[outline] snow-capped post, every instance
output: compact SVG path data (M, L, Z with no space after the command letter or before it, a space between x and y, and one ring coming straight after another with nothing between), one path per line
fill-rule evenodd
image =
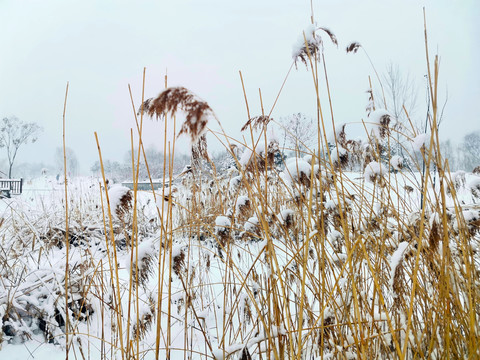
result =
M208 120L215 115L208 103L202 100L186 88L182 87L171 87L163 91L155 98L151 98L144 101L140 108L139 113L143 111L149 116L164 119L168 113L172 118L176 114L177 110L182 110L185 114L186 118L178 132L177 137L183 134L190 135L192 152L191 157L191 161L192 173L196 176L201 174L201 159L209 160L207 150L207 143L205 134L207 127Z

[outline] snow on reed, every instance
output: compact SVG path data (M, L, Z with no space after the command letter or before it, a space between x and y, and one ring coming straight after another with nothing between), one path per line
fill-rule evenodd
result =
M420 150L425 143L427 138L427 134L425 133L421 134L420 134L411 140L412 146L415 151L420 151Z
M384 174L388 173L388 171L384 165L375 161L373 161L366 165L364 173L364 177L367 182L369 182L374 183L382 178Z
M402 169L404 166L404 160L401 156L397 155L395 155L391 157L390 162L390 166L397 171Z
M407 248L409 243L407 242L400 242L397 249L392 255L390 261L390 287L394 288L393 287L393 285L397 268L403 261L403 259L406 249Z

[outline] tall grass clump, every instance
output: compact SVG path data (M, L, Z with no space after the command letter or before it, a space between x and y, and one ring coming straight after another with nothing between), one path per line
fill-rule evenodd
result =
M426 135L414 127L397 127L394 119L369 92L368 116L364 122L366 132L363 140L349 138L348 124L337 125L334 118L325 117L324 100L333 115L321 32L338 44L333 31L313 25L302 37L292 60L307 65L314 85L317 107L317 145L288 159L270 130L277 122L261 108L261 115L251 116L247 101L247 121L241 129L249 141L239 140L209 129L209 121L216 118L210 105L183 87L169 88L165 78L165 89L155 98L132 105L135 128L131 137L133 190L108 183L105 175L90 185L69 184L60 207L55 207L46 199L31 212L27 203L13 205L4 213L0 224L2 251L0 255L2 342L19 342L41 338L66 349L66 353L79 358L120 359L350 359L480 358L479 319L480 180L477 174L450 174L447 160L440 153L438 134L438 56L431 62L425 31L426 55L431 102ZM149 191L138 191L138 171L141 161L149 168L142 141L143 119L146 115L164 120L162 133L189 134L192 141L192 164L180 174L173 174L175 139L164 142L163 187ZM217 169L208 155L206 135L209 131L224 144L231 161L229 169ZM361 44L353 43L346 51L356 53ZM332 141L327 138L328 128L334 129ZM326 92L321 94L319 83L325 82ZM102 164L100 141L96 134L100 160Z

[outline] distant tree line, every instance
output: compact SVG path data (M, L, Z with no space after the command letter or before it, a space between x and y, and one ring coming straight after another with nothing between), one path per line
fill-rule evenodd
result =
M149 174L154 179L163 178L164 171L167 178L169 175L169 167L168 158L165 159L163 152L160 151L153 147L145 148L145 154L148 165L148 170L144 158L142 151L140 158L140 165L138 171L138 177L140 181L148 180ZM115 183L125 180L131 180L136 172L138 149L135 148L133 162L132 159L132 150L126 151L123 161L111 160L107 159L103 161L103 167L106 178ZM181 172L184 167L191 161L188 155L176 153L172 167L172 174L173 176ZM93 176L101 177L101 163L97 160L90 166L90 171ZM133 169L133 163L135 163L135 167Z
M464 136L462 141L458 144L454 144L449 140L441 142L441 151L443 158L447 159L451 171L463 170L466 171L472 171L475 167L480 166L480 131L474 131Z

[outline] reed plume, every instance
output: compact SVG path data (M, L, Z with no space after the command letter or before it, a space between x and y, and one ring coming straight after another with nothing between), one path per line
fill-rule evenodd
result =
M304 37L301 38L302 42L301 46L300 46L294 50L293 55L295 65L297 68L297 62L300 61L308 67L308 60L310 56L314 57L314 54L319 53L323 48L323 42L321 37L316 32L320 30L324 31L329 37L332 42L338 47L338 41L336 37L332 31L327 28L323 27L319 27L310 29L304 32ZM319 61L320 57L317 60Z
M346 51L347 53L354 52L352 53L357 53L358 50L361 46L361 44L357 42L352 42L351 44L347 46Z
M177 136L184 134L190 135L192 142L195 143L205 131L209 117L214 116L213 111L207 102L203 101L190 91L183 87L171 87L163 91L155 98L151 98L144 101L140 108L139 113L145 113L151 117L163 118L168 114L173 117L178 110L182 110L186 115L186 119L183 123Z
M140 107L139 113L145 113L151 117L164 118L168 114L173 117L179 109L185 113L186 118L178 132L177 137L183 134L189 135L192 143L191 152L191 162L192 170L194 174L199 172L201 168L201 158L209 160L207 149L207 142L205 132L209 118L215 116L213 111L207 102L202 100L186 88L182 87L172 87L165 90L156 97L145 100Z
M249 126L252 126L253 130L257 130L268 124L273 118L263 115L259 115L261 116L256 116L248 120L241 129L242 132L246 130Z

